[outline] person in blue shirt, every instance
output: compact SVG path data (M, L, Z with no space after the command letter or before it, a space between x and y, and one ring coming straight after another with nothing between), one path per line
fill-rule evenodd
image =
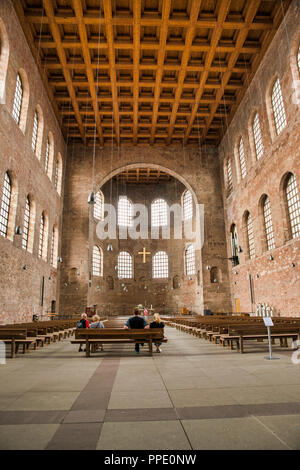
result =
M134 311L134 316L130 317L127 321L124 327L126 329L140 329L149 328L149 326L145 320L145 319L139 316L139 312L137 308ZM135 353L139 355L139 347L140 343L136 343L135 346Z

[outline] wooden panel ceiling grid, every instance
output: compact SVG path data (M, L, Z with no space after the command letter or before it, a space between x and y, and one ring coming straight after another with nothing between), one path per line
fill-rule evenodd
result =
M174 178L169 174L157 169L151 168L136 168L134 169L127 170L115 176L113 180L120 184L157 184L170 181Z
M87 145L104 145L169 145L173 144L214 146L218 145L267 49L282 20L291 0L184 0L13 0L15 8L47 89L49 97L68 143L83 143Z

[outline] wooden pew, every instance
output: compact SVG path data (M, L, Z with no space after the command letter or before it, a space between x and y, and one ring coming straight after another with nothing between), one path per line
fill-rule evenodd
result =
M165 330L156 328L152 329L138 329L110 328L94 329L88 328L90 329L77 329L75 335L75 340L71 340L71 344L86 344L86 357L90 357L91 349L91 344L112 344L131 343L135 344L136 342L143 343L148 343L149 347L149 355L152 356L152 346L153 342L167 342L167 339L163 335Z
M9 329L4 329L0 328L0 340L7 344L11 344L11 357L14 358L16 353L16 349L20 344L23 345L23 354L28 349L30 344L34 343L37 340L34 338L28 338L26 329L15 328Z

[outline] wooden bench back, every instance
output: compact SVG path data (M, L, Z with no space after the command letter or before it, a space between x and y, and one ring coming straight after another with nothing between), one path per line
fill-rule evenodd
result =
M164 330L159 328L151 329L126 329L108 328L104 328L94 329L88 328L90 329L77 329L75 335L75 339L81 339L85 338L96 339L100 338L105 339L159 339L163 338L164 334Z
M14 329L1 329L0 332L0 340L3 339L26 339L27 335L27 330L25 329L18 329L12 328Z

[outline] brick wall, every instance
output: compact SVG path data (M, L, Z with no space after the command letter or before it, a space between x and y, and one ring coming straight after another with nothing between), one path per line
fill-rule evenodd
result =
M300 315L300 238L291 239L287 215L284 205L283 177L291 171L296 177L300 195L300 121L299 117L300 93L299 71L296 62L300 39L299 27L300 17L299 2L294 1L291 6L285 20L280 27L231 123L219 149L220 162L224 199L226 232L227 240L227 253L230 254L230 228L233 223L237 226L239 242L244 252L240 254L240 265L230 268L230 282L233 305L236 299L240 299L242 311L252 311L260 303L267 303L275 308L280 315ZM270 98L272 87L277 77L280 81L287 121L287 126L278 136L275 131ZM275 249L267 252L261 204L261 197L268 194L271 206L275 244ZM258 161L256 157L253 138L251 134L251 125L255 112L259 113L264 149L264 154ZM249 259L247 245L247 234L243 218L245 211L249 211L252 217L255 247L255 259ZM237 148L239 137L243 137L246 157L247 173L245 179L241 178ZM229 195L224 171L228 157L231 158L233 173L233 190ZM249 274L253 279L254 301L251 305Z
M10 239L0 236L0 323L31 320L33 311L40 314L50 311L51 301L56 300L58 311L59 305L58 290L59 270L51 267L49 261L52 226L57 223L59 231L59 244L58 249L60 253L62 199L54 187L54 164L51 179L44 172L47 134L52 131L54 146L54 161L60 151L64 163L66 155L64 140L50 104L22 30L10 1L1 1L0 6L0 25L2 48L9 45L7 74L0 73L0 189L1 199L5 172L9 171L12 176L13 184L17 186L17 195L13 203L15 211L15 218ZM27 117L23 123L25 128L24 133L12 118L12 112L17 74L22 68L27 76L29 87L29 97ZM23 228L25 205L27 194L32 198L36 206L33 246L32 253L21 248L22 235L14 235L15 227L19 225ZM31 145L34 114L37 104L42 109L44 125L40 159L33 153ZM46 262L38 258L39 228L42 210L46 212L49 221L48 254ZM41 306L41 289L43 276L45 285L44 290L44 305ZM5 88L3 82L6 77Z

